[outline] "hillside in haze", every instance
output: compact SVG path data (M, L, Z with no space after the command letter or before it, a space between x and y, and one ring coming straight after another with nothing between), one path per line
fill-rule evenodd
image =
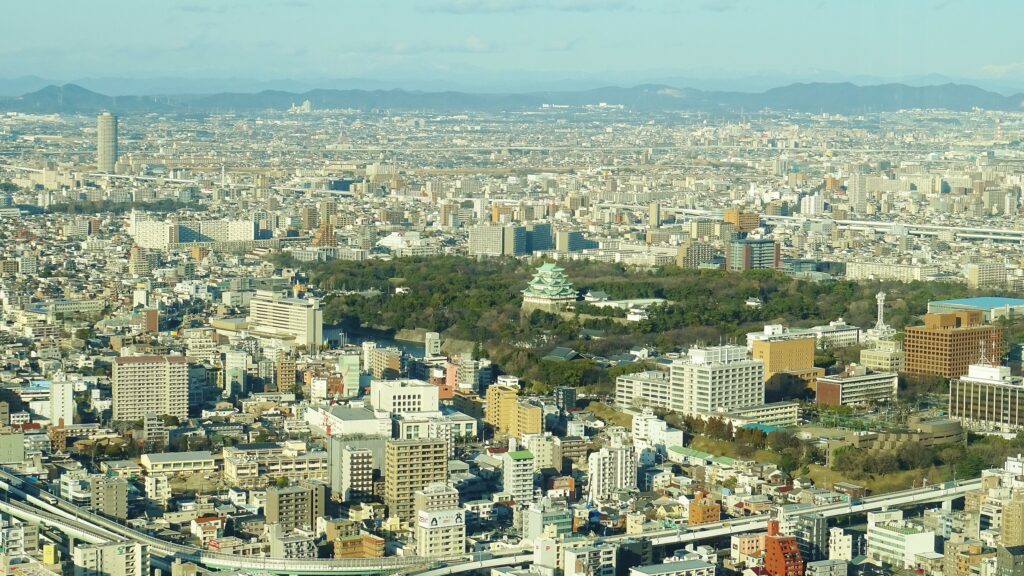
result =
M698 90L658 85L641 85L630 88L608 87L590 90L492 94L451 91L429 92L398 90L347 90L317 89L299 93L269 90L252 93L220 93L198 96L107 96L73 84L53 85L16 97L0 98L0 110L27 113L94 113L107 109L118 113L231 112L247 113L269 110L286 110L291 104L309 100L316 109L352 108L359 109L423 110L436 112L522 110L536 109L543 104L578 106L605 103L645 112L676 111L732 112L765 109L780 111L851 114L910 109L941 109L965 111L977 108L992 110L1020 110L1024 95L1006 96L969 85L953 84L919 87L897 84L858 86L851 83L799 83L755 93Z

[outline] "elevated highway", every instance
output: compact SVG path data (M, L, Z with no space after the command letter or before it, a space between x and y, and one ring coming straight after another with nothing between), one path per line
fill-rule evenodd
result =
M214 569L302 575L347 574L397 574L423 576L445 576L501 566L514 566L532 563L532 550L524 545L500 551L467 554L449 558L391 557L380 558L300 560L232 555L213 552L196 547L163 540L110 519L79 508L0 468L0 510L33 524L49 526L77 539L94 543L134 540L148 545L154 564L168 566L178 560ZM801 514L820 513L829 518L881 510L887 508L952 500L981 487L980 478L884 494L849 503L823 505L802 510ZM655 546L684 544L765 529L769 517L760 515L689 527L663 530L636 535L623 535L595 538L595 542L613 542L640 537L649 538Z

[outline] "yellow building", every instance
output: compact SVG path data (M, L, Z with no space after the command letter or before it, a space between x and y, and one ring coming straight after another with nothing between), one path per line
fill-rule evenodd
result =
M767 389L779 390L788 382L796 380L802 381L809 388L814 389L818 378L824 375L824 370L814 365L816 340L813 335L802 338L772 338L752 341L752 358L762 360L764 367L764 379Z
M728 209L723 211L723 221L733 224L738 232L746 232L757 229L760 225L760 214L756 212L745 212L735 209Z
M518 396L519 388L517 384L502 384L498 383L487 388L484 420L494 427L496 431L512 436L520 437L525 434L540 434L543 430L543 411L541 407L519 401Z

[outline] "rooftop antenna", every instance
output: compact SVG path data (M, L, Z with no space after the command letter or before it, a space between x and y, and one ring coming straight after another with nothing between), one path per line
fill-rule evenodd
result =
M989 363L988 359L986 356L986 349L984 340L979 340L980 353L980 357L979 364L983 365Z

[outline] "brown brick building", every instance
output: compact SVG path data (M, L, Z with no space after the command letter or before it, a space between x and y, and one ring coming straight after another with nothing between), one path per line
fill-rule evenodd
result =
M924 315L924 325L907 327L905 331L904 346L905 355L904 374L916 376L936 376L949 379L957 378L967 373L969 364L978 362L983 354L991 356L993 348L998 351L1002 351L1002 332L998 327L984 324L982 311L959 311L948 313L928 314Z

